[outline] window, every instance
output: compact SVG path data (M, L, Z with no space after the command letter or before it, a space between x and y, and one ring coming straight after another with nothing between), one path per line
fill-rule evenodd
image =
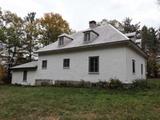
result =
M46 69L47 67L47 60L43 60L42 63L42 69Z
M23 74L23 82L26 82L27 80L27 71L24 71Z
M132 59L132 73L135 73L135 61L136 60Z
M59 40L59 45L63 45L64 43L64 37L60 37Z
M69 68L70 66L70 59L64 59L63 62L63 68Z
M98 73L99 71L99 56L95 56L93 57L89 57L89 73Z
M143 75L143 64L141 64L141 75Z
M84 35L84 41L90 41L90 32L86 32Z

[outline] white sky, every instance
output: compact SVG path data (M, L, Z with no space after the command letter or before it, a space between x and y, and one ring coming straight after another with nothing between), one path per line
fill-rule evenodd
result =
M70 25L71 28L75 30L80 30L84 29L88 27L88 21L93 20L100 21L105 18L106 19L116 19L120 21L122 21L125 17L129 17L132 18L134 23L139 22L141 22L141 25L144 25L156 27L160 27L160 5L158 6L156 0L0 0L0 7L4 10L9 10L13 12L18 14L19 16L24 17L29 12L35 12L37 13L37 17L41 17L45 13L49 12L53 12L61 14L64 19L67 20Z

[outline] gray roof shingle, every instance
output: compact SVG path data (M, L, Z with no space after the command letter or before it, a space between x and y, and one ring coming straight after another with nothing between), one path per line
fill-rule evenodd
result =
M129 40L129 38L125 35L112 26L113 25L108 24L106 25L102 25L97 27L93 29L91 30L93 30L100 35L93 41L86 44L83 40L84 34L83 32L86 31L86 30L75 33L69 36L74 39L72 40L74 41L72 41L66 45L62 47L59 47L58 42L58 41L55 42L45 47L38 50L37 52L44 52L49 51L60 50L70 48L85 46L92 45L102 44L105 43L116 42L120 41Z
M34 61L20 65L17 65L17 66L10 68L13 69L18 69L27 68L25 69L33 68L37 68L37 61Z

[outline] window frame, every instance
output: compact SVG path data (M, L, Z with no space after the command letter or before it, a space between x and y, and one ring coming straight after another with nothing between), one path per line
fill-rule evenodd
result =
M60 47L62 45L64 45L64 37L62 36L63 37L59 37L59 43Z
M68 58L64 58L63 61L63 69L69 69L70 67L70 59Z
M42 69L47 69L47 60L42 60Z
M91 40L91 33L89 32L85 32L84 37L84 41L87 42Z
M135 74L136 72L136 60L134 59L132 59L132 73Z
M143 66L145 65L141 64L141 75L145 74L144 73L144 67Z
M88 61L88 70L89 74L99 74L99 56L89 56ZM96 62L95 60L96 58ZM94 63L91 63L92 62ZM92 65L93 65L93 66L92 67Z
M23 71L23 82L27 82L27 77L28 71L24 70L26 71Z

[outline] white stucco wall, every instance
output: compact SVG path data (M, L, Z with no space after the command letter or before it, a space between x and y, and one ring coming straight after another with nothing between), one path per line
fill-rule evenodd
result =
M117 78L124 82L128 82L128 80L126 78L126 55L125 57L126 49L123 47L119 48L115 48L96 50L89 51L77 52L56 54L39 56L38 67L38 71L36 77L36 79L43 79L62 80L75 80L79 81L82 80L94 82L100 81L109 80L112 78ZM99 56L99 74L89 74L88 71L88 62L89 56ZM63 59L66 59L64 58L69 58L70 60L70 68L68 69L63 69ZM48 62L47 69L42 69L42 60L47 60Z
M32 71L34 70L30 71L28 69L27 74L27 80L25 83L23 80L23 71L19 71L15 70L17 71L12 71L12 84L16 84L29 85L34 85L35 83L35 81L36 71Z
M138 54L130 48L126 48L126 60L127 70L126 74L127 72L126 76L128 80L129 78L131 81L137 79L146 79L146 62L147 62L145 58ZM136 60L135 61L135 73L132 72L132 59ZM143 74L141 74L141 64L143 64Z
M94 82L110 80L112 78L116 78L120 80L124 83L131 83L133 80L138 79L145 79L146 77L145 72L146 74L146 62L145 58L138 54L134 51L131 49L127 47L121 47L117 48L113 48L85 51L78 52L62 53L57 54L43 55L39 56L38 65L37 71L29 71L28 69L27 78L27 82L23 82L23 71L13 71L12 78L12 84L14 84L33 85L35 84L35 80L54 80L63 80L80 81L82 80ZM88 68L89 64L89 57L92 56L99 56L99 74L89 74ZM68 69L64 69L63 66L63 59L64 59L69 57L70 61L70 68ZM135 66L136 70L135 75L132 71L132 59L136 60ZM42 69L42 60L47 60L47 69ZM143 64L143 75L141 75L141 64Z

